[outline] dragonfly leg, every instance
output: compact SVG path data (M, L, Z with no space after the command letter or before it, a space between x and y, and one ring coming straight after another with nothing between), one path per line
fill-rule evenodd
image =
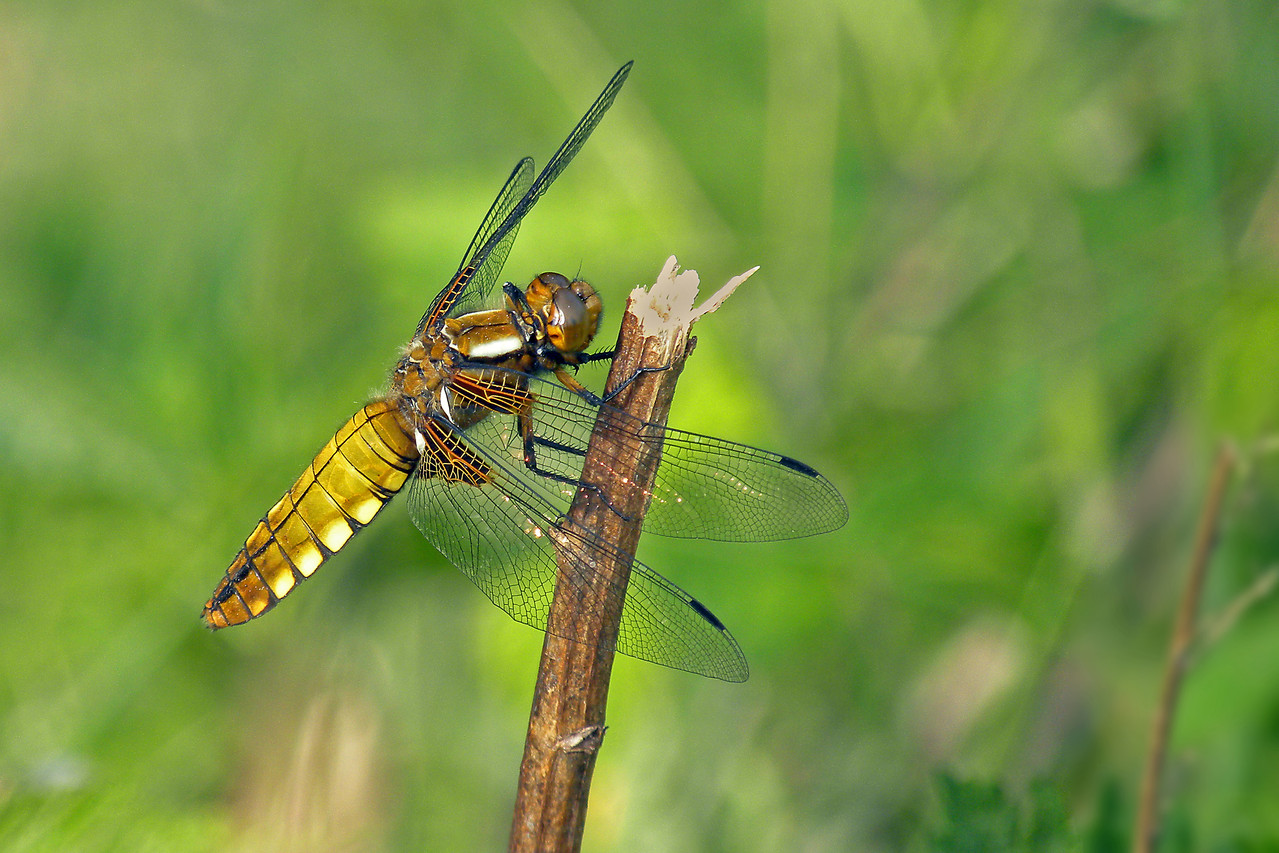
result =
M560 383L573 392L594 405L599 406L612 400L622 391L642 375L649 373L661 372L670 369L670 365L656 367L641 367L636 369L634 373L614 388L606 392L604 396L600 397L577 381L574 377L561 368L555 370L554 374Z
M611 511L624 521L632 520L611 502L599 487L582 479L566 476L540 466L537 461L536 447L540 446L585 459L585 451L537 435L534 431L531 417L527 412L520 414L518 420L520 432L524 447L524 464L532 472L539 476L571 487L584 489L594 494Z
M544 333L538 316L532 310L523 291L508 281L503 286L503 291L509 300L513 310L507 310L511 320L526 342L536 339L540 333Z
M616 356L617 349L590 353L580 353L576 354L577 364L585 364L598 361L611 360Z
M618 386L607 391L601 400L607 403L613 399L622 391L642 375L652 373L661 372L670 369L670 365L655 367L639 367L628 378L621 382Z
M553 371L557 380L569 390L576 394L597 407L601 405L604 401L600 397L576 380L577 379L561 367Z

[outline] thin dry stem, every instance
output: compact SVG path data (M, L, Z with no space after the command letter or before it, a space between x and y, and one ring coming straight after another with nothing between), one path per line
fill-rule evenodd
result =
M519 781L510 844L511 851L580 850L591 777L605 731L605 709L621 610L616 589L626 584L660 456L660 448L622 452L616 445L616 432L608 428L609 408L601 409L583 466L583 481L598 486L602 496L580 488L563 526L589 530L618 550L614 560L595 552L590 557L596 584L558 584L551 607ZM638 420L664 425L682 366L694 346L687 329L696 316L690 296L686 311L673 303L658 306L655 315L664 321L646 323L635 316L636 297L634 293L623 322L607 387L616 388L643 367L667 368L639 376L609 403ZM573 566L566 549L576 547L568 537L560 537L562 576ZM673 257L658 283L675 278ZM696 293L696 275L689 282Z
M1205 579L1217 541L1225 495L1237 459L1230 444L1223 444L1217 455L1204 507L1201 513L1193 557L1170 646L1159 703L1152 732L1150 748L1142 782L1133 846L1134 853L1149 853L1154 850L1159 835L1159 810L1162 778L1167 756L1168 743L1183 680L1195 641L1197 615Z

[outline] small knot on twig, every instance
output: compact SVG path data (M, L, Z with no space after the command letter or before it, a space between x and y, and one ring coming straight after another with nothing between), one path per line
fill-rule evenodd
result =
M555 747L558 751L572 753L594 753L598 751L607 727L603 725L592 725L577 730L561 737L556 743Z

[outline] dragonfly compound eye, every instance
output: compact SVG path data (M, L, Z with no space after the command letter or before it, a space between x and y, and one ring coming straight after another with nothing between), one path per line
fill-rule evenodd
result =
M558 291L570 287L570 283L566 276L553 272L544 272L532 281L525 290L525 298L531 310L545 319L548 319L549 306Z
M588 346L597 332L602 311L602 302L592 287L584 281L575 281L570 285L566 280L565 285L554 292L549 309L545 314L547 334L552 344L562 352L580 353Z

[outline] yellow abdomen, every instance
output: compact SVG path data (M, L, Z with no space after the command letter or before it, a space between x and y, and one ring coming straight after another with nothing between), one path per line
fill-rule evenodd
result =
M204 608L203 618L213 630L246 622L268 611L365 526L404 484L417 464L419 454L411 433L406 431L394 401L379 400L365 406L337 431L280 501L262 518L228 569L225 576Z

